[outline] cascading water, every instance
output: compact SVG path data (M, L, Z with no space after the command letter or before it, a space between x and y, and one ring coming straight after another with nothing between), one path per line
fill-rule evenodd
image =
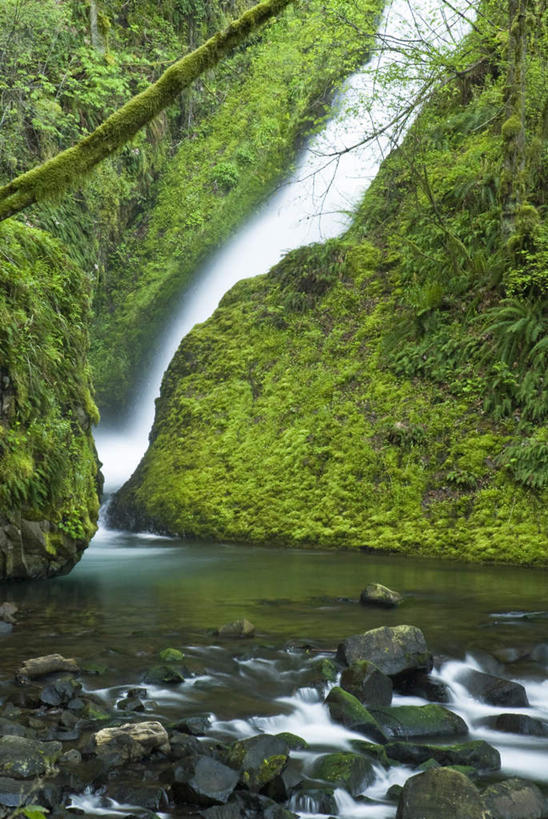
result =
M442 0L389 0L379 29L383 46L363 71L355 74L346 81L336 101L336 114L321 133L312 139L299 157L293 174L237 234L196 273L194 282L184 294L179 307L158 346L159 351L148 377L139 392L139 402L130 418L120 427L98 427L96 440L105 478L105 493L111 493L129 478L145 452L154 416L154 402L159 392L162 377L182 338L197 324L210 316L225 293L239 280L265 273L291 249L340 235L349 226L352 212L377 172L382 160L402 137L415 114L407 114L392 127L388 127L396 109L406 110L401 98L403 92L408 102L417 95L421 81L408 81L403 89L398 81L390 92L378 99L377 78L396 58L388 46L393 39L397 59L401 61L401 42L425 44L414 60L424 59L423 78L428 75L429 53L456 46L468 29L466 13L471 14L467 0L456 0L455 11L450 11ZM359 146L368 130L379 130L378 137Z

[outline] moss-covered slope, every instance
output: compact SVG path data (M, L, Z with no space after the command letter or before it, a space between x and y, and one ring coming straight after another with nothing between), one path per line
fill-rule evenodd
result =
M6 223L0 227L0 476L0 579L20 579L45 577L69 571L78 560L95 530L98 511L98 467L90 427L97 419L97 411L90 395L87 363L89 307L89 282L60 245L45 233L22 225Z
M137 471L113 502L112 519L120 525L211 538L337 548L369 548L454 558L543 565L548 563L547 329L545 196L547 171L543 117L546 90L531 95L528 125L528 201L517 229L529 249L520 255L506 245L501 230L500 182L503 163L504 59L490 42L477 69L438 93L399 151L388 160L365 199L351 231L344 238L291 253L266 276L240 283L226 296L213 317L186 337L165 376L150 448Z

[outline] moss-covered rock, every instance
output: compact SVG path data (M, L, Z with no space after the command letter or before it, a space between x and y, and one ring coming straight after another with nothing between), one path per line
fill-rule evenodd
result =
M416 744L409 742L389 742L385 747L385 751L390 758L403 763L421 764L432 758L442 766L460 766L471 767L477 772L483 773L494 772L501 768L501 760L499 752L493 747L483 740L475 740L469 742L447 745Z
M371 708L371 713L381 726L386 735L393 737L402 737L406 738L452 736L464 735L468 733L468 728L464 720L458 715L440 705L433 704L423 706L405 705L388 708Z
M346 727L360 732L378 742L386 742L386 736L379 724L369 711L356 697L339 687L333 687L325 699L331 717L335 722L339 722Z
M78 560L96 529L99 481L98 465L90 425L99 418L91 396L87 364L89 305L89 280L70 259L65 249L45 233L19 224L5 224L0 227L0 452L0 579L22 579L46 577L68 572Z
M289 746L281 736L274 736L263 734L233 743L227 754L226 759L229 765L240 770L240 784L251 791L261 791L283 771L288 762Z
M466 776L459 772L443 768L434 768L408 779L399 798L397 819L438 819L446 816L455 819L489 819L489 814L485 807L478 789Z
M375 780L375 775L372 762L357 753L347 752L339 752L322 756L315 762L312 772L313 776L332 783L337 787L343 788L354 796L361 794Z
M364 703L370 706L385 706L390 705L392 698L393 684L391 678L384 674L373 663L361 659L342 671L340 684L342 688L350 693Z
M429 671L432 667L432 656L428 649L423 632L415 626L405 625L400 625L393 627L385 626L370 630L363 634L353 635L344 639L339 645L337 651L337 658L342 664L349 665L364 660L372 663L385 675L401 677L418 670L425 670Z

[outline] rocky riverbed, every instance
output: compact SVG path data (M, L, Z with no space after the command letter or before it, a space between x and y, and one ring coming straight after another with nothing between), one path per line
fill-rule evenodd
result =
M525 657L505 656L507 673L500 675L500 659L491 658L491 674L476 665L433 656L421 629L411 625L383 626L345 637L333 651L316 651L313 645L290 643L280 649L257 643L251 623L239 621L211 636L209 650L190 646L159 647L155 661L141 669L141 683L100 687L106 669L56 654L29 658L13 671L13 681L4 688L0 716L0 816L10 816L28 804L43 806L52 818L70 815L137 816L195 816L211 819L315 817L397 817L401 819L540 819L548 816L546 794L533 768L527 778L509 775L496 745L525 741L541 761L548 748L548 711L529 699L527 687L513 679L511 662ZM248 688L258 690L269 703L262 716L227 719L206 709L196 713L196 695L206 705L209 691L222 680L226 688L226 714L246 711L240 680L247 677ZM536 644L525 659L541 681L548 646Z

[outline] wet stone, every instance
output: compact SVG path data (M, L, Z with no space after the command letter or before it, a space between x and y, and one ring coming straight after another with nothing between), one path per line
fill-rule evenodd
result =
M167 806L168 801L165 789L158 785L152 784L145 784L135 785L134 783L118 782L112 784L108 784L105 795L119 803L134 805L154 811L158 811Z
M272 735L262 734L251 738L235 742L230 747L227 757L228 764L241 770L239 779L242 785L252 791L260 791L270 782L282 772L288 761L289 748L283 739Z
M441 681L433 678L424 671L417 671L396 681L395 688L397 692L405 696L413 696L422 698L435 703L446 703L450 701L449 691L446 685Z
M190 734L194 736L204 736L208 731L211 725L211 715L201 715L192 717L182 720L180 720L171 726L173 730L182 733Z
M190 758L184 761L175 768L172 789L175 801L179 803L188 803L206 806L225 804L236 787L239 777L239 773L211 757L202 756L195 758Z
M391 678L384 674L372 663L362 660L354 663L344 670L341 675L340 686L359 700L369 706L386 706L390 705L392 698L393 684Z
M360 598L360 604L364 606L374 606L384 608L396 608L402 601L402 597L398 592L394 591L383 585L378 583L370 583L366 588L361 591Z
M356 697L339 687L333 687L325 700L333 721L341 723L346 727L357 731L378 742L386 742L386 736L381 726L374 716Z
M472 782L462 773L444 768L435 768L414 776L406 781L400 796L396 819L440 819L444 817L455 819L486 819L484 804L478 790Z
M343 788L353 796L361 794L375 780L375 775L372 762L359 754L350 752L340 752L324 755L317 760L312 770L312 775L316 778L328 781L337 787Z
M337 659L346 666L361 660L366 660L373 663L385 674L392 676L405 674L418 670L430 671L432 667L432 656L428 650L424 636L421 630L413 626L403 625L393 627L385 626L346 638L337 648Z
M522 685L505 679L471 669L465 669L458 675L457 680L464 685L472 696L481 702L492 705L507 707L525 707L529 705L525 689Z
M41 742L37 740L16 736L5 736L0 738L0 775L18 779L28 779L45 774L49 767L53 765L59 756L62 749L60 742Z
M501 759L498 750L483 740L474 740L469 742L446 745L419 744L407 742L390 742L385 747L386 753L389 758L399 762L419 765L431 759L443 766L468 766L481 773L493 772L499 770L501 766Z
M431 704L422 706L397 706L389 708L371 708L371 713L380 725L385 734L391 737L413 738L420 737L436 737L466 735L468 731L467 725L461 717L440 705Z
M492 785L485 790L482 795L486 807L490 812L492 819L543 819L547 814L547 807L543 796L539 788L533 783L517 778L513 778Z
M506 713L492 717L488 717L481 721L481 724L498 731L529 736L548 737L548 723L524 714L514 713Z

